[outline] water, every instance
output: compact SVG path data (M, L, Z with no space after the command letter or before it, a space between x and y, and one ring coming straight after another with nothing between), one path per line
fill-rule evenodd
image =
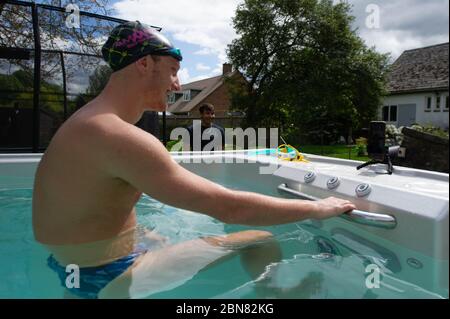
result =
M445 268L448 274L448 263L441 262L375 237L363 239L339 227L339 221L334 219L321 223L309 221L293 224L256 228L271 231L279 241L282 251L282 259L269 263L260 277L252 278L242 267L241 258L236 256L197 274L185 283L172 289L154 294L147 298L358 298L448 298L448 286L443 289L435 279L436 269ZM31 211L32 189L2 189L0 193L0 298L62 298L63 292L57 277L46 265L48 254L33 238L31 222ZM158 202L144 195L137 205L138 221L140 225L152 229L169 238L170 242L175 243L204 236L220 235L246 229L250 227L226 225L207 216L171 207ZM369 275L379 273L367 270L371 265L380 270L379 276L380 282L379 288L371 286L375 283ZM325 230L329 224L337 223L335 229L340 230L333 233ZM404 262L407 256L411 258L409 265ZM367 243L377 243L378 247L371 245ZM235 185L227 185L236 188L240 188Z

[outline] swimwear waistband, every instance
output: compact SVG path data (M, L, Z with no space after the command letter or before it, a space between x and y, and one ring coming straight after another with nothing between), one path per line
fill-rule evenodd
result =
M58 262L63 265L74 264L78 265L80 267L92 267L107 264L132 253L135 249L138 242L138 236L140 229L137 227L133 227L112 238L94 242L72 245L44 245L51 253Z

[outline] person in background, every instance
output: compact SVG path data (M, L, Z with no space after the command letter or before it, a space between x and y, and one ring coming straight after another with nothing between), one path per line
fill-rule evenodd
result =
M199 130L200 134L197 136L195 136L194 124L187 128L189 132L190 136L190 150L195 151L211 151L213 146L220 146L220 149L217 148L213 150L225 150L225 131L223 127L214 123L215 115L215 111L213 105L209 103L205 103L200 106L199 110L201 117L201 130ZM216 141L220 141L220 145L215 143L211 144L214 140ZM207 148L204 147L210 144Z

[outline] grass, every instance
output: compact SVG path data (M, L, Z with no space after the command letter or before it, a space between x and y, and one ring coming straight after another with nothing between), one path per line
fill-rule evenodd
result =
M302 146L292 145L295 147L302 153L318 155L337 158L354 160L367 162L370 159L366 156L358 156L358 151L356 146L354 145L349 146L345 145L327 145L323 146L317 145L308 145ZM233 150L233 145L228 144L225 146L225 150ZM170 147L178 141L170 141L167 146L167 149L170 150Z
M356 146L352 145L349 146L345 145L326 145L322 146L318 145L305 145L296 148L301 152L305 153L324 156L344 159L348 159L360 161L367 161L370 159L366 156L358 156L358 151Z

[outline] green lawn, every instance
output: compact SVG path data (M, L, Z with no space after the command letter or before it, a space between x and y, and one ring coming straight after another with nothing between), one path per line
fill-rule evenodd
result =
M362 161L367 161L370 159L366 156L361 157L357 154L358 152L356 146L338 145L325 146L315 145L307 145L303 146L296 147L300 152L305 153L325 156L338 158L355 160Z
M369 158L365 156L361 157L357 155L358 151L356 146L352 145L351 147L344 145L323 146L317 145L308 145L302 146L292 145L295 147L302 153L312 154L338 158L355 160L367 162ZM227 150L233 150L233 145L227 144L225 148ZM170 150L170 145L176 144L175 140L168 143L168 150Z

